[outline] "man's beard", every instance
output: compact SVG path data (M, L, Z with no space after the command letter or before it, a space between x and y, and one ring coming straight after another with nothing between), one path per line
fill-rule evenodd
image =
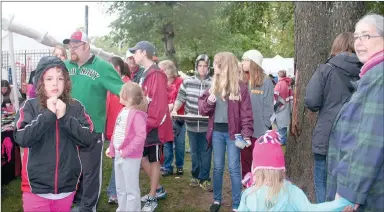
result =
M75 63L79 61L79 58L77 54L73 53L71 55L71 62L74 62Z

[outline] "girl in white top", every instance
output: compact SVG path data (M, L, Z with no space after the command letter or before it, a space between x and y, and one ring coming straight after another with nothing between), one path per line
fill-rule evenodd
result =
M147 135L146 128L147 115L146 113L148 104L140 86L136 83L130 81L123 86L120 95L120 103L126 106L119 112L109 148L105 151L108 157L115 157L114 167L115 171L116 189L117 193L118 205L119 205L116 211L140 211L141 209L139 178L140 167L145 141Z

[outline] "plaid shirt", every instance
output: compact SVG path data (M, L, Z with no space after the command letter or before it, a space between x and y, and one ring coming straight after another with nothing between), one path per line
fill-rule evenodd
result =
M331 131L329 143L329 148L327 160L328 164L327 189L327 200L329 201L334 199L336 193L353 203L360 204L359 210L368 211L384 211L384 123L384 87L383 78L384 62L381 62L366 73L361 79L355 92L348 103L344 104L336 118Z

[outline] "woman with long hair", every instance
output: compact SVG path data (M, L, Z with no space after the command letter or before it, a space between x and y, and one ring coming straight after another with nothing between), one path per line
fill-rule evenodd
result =
M213 203L210 208L210 211L217 212L220 207L222 199L222 193L223 175L225 162L226 150L228 154L228 166L231 180L232 190L232 208L235 212L239 206L242 189L240 167L240 150L235 143L236 139L235 136L242 136L247 143L250 144L250 138L253 133L253 125L252 108L248 88L245 83L240 82L238 63L237 57L229 52L222 52L215 55L214 60L214 73L212 85L199 99L199 110L202 115L209 116L209 122L207 134L208 145L212 145L214 162L213 179L213 193L214 191Z
M249 50L243 54L242 59L243 68L244 74L244 78L243 80L247 82L249 89L252 106L253 120L254 120L253 125L254 130L251 139L252 144L250 148L244 148L241 152L241 158L242 176L251 171L252 155L252 151L254 143L260 136L264 135L267 130L271 129L271 119L273 112L273 103L274 87L272 82L270 78L264 71L262 67L263 55L257 50Z

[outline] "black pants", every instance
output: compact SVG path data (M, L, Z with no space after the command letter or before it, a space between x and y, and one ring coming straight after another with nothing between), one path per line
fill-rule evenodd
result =
M103 148L104 140L101 133L97 133L95 136L95 144L88 148L80 149L80 157L82 165L82 175L80 179L79 187L74 198L74 202L78 208L79 212L95 212L99 197L102 183L102 168Z

